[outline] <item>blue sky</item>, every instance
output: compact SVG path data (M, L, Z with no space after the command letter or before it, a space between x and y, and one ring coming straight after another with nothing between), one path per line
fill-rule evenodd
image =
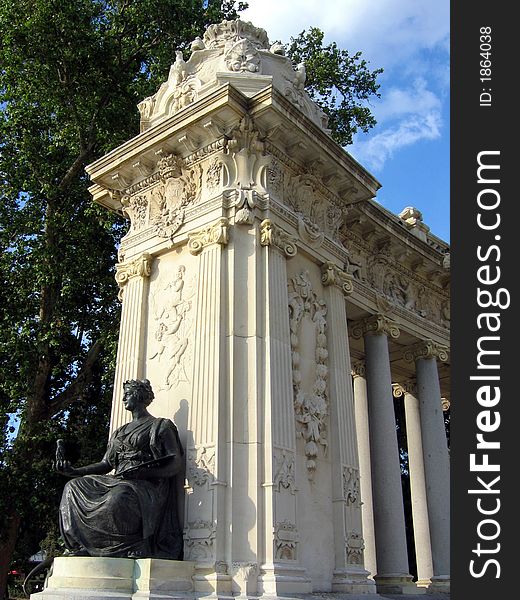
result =
M450 0L295 0L249 0L250 7L241 17L266 30L271 41L280 40L285 43L305 29L315 25L324 31L326 44L333 41L353 54L360 50L372 69L382 67L384 72L379 79L382 98L371 100L371 108L379 124L368 134L359 134L347 150L383 184L376 199L388 209L397 214L407 206L414 206L422 212L424 221L435 235L449 242L449 35Z

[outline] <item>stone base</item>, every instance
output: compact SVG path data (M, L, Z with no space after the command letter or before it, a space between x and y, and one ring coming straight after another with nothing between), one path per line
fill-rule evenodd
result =
M290 596L294 594L309 594L312 590L312 580L305 575L305 569L287 564L277 563L274 565L262 565L261 570L262 574L257 578L257 591L258 595L264 595L269 597L284 596Z
M338 569L333 572L332 588L332 592L361 595L371 594L376 595L376 585L373 579L369 579L369 572L362 568L350 567L351 568Z
M427 590L428 594L434 594L438 593L449 594L450 592L450 575L446 576L436 576L432 577L430 585Z
M418 588L416 584L413 581L413 577L408 574L389 574L387 575L376 575L374 579L376 583L377 592L383 595L387 594L392 595L413 595L422 594L427 591L423 588Z
M95 598L101 600L128 600L170 598L184 596L193 590L192 576L194 571L194 562L153 559L134 559L91 557L58 557L54 560L52 571L42 592L31 594L31 600L86 600Z

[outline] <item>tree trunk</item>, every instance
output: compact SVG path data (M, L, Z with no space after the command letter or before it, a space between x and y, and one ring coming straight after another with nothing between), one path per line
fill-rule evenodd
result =
M0 600L8 600L7 579L18 535L18 530L20 523L20 516L13 510L7 515L6 524L5 537L1 539L0 544Z

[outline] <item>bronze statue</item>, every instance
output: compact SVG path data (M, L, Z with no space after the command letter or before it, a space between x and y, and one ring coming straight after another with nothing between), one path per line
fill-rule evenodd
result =
M148 557L182 559L183 541L178 519L175 485L175 476L181 468L183 452L176 427L170 419L152 417L147 408L155 396L148 380L125 381L123 401L126 409L132 413L132 421L118 428L111 437L104 457L101 462L77 468L72 467L63 455L62 443L57 446L56 471L74 478L65 485L60 506L60 527L68 555L79 556L129 557L134 558Z

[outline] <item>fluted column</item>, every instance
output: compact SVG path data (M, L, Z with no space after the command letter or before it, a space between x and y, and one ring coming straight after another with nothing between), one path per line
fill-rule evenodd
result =
M332 491L334 530L335 562L332 584L332 591L337 592L356 593L375 592L374 582L368 579L368 573L364 567L364 542L362 532L361 499L359 488L359 465L356 436L352 380L347 369L351 362L348 335L345 297L353 292L352 278L331 262L327 262L322 267L322 282L325 287L325 300L328 311L328 336L331 431Z
M394 396L403 397L405 410L411 497L412 515L418 580L416 584L420 587L426 587L430 585L433 572L429 523L425 479L420 416L419 403L415 383L408 381L402 385L396 384L394 388Z
M448 358L447 349L429 340L418 344L405 352L406 360L415 360L418 397L419 401L426 487L433 565L432 590L449 588L450 572L450 499L449 460L437 366L437 359L444 361Z
M409 573L399 455L395 424L390 363L387 336L396 338L401 334L394 323L382 315L374 315L355 325L353 332L355 337L364 337L369 411L370 443L372 462L372 478L377 564L378 571L375 577L378 591L389 593L403 593L413 588L412 577Z
M147 313L147 281L151 273L152 259L150 253L145 253L133 259L117 264L115 278L120 288L119 298L122 302L122 309L114 384L111 420L111 431L122 425L130 419L129 413L125 410L121 400L123 384L126 380L139 378L143 377L144 357L143 351L145 318Z
M366 371L364 362L354 362L352 366L354 401L354 407L359 459L360 487L362 510L362 518L363 536L365 544L364 559L365 568L371 573L372 577L377 573L377 569L372 487L369 426Z

